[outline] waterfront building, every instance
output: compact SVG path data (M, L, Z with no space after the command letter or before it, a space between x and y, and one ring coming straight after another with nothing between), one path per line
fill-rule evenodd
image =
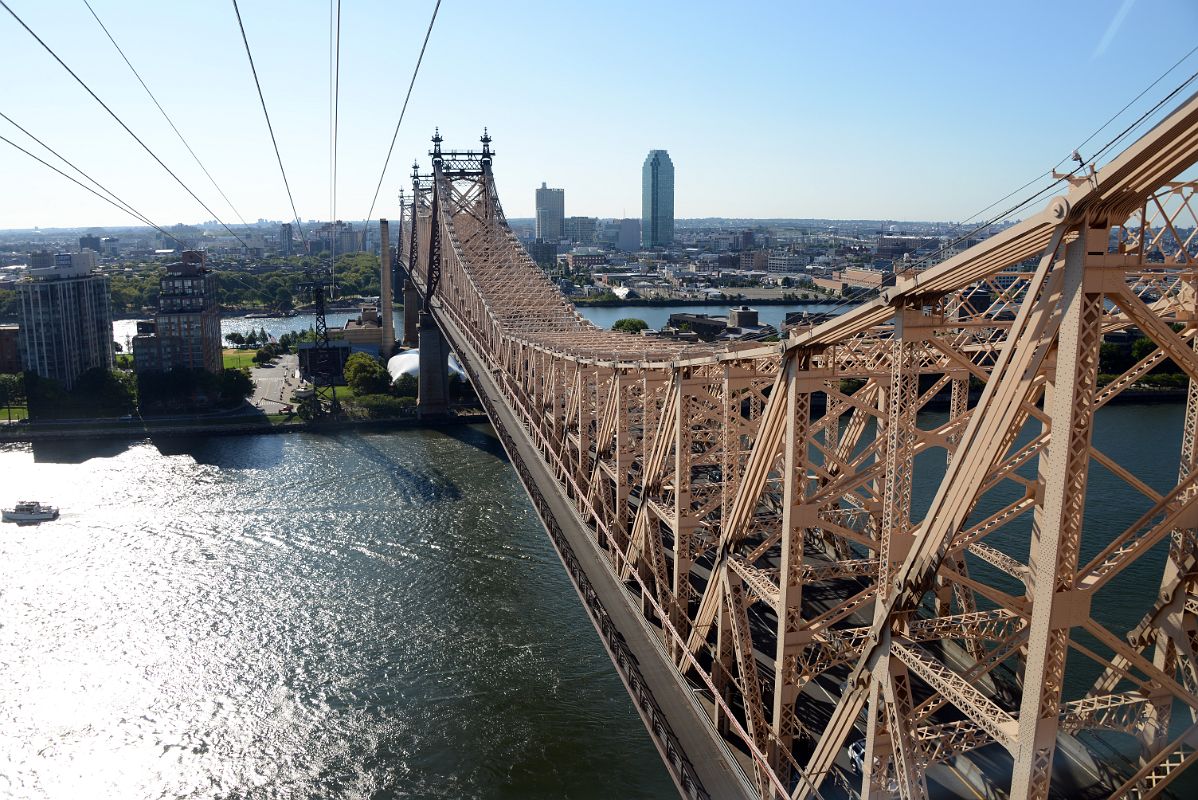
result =
M583 245L593 245L596 239L597 218L573 216L563 220L563 238L573 243Z
M767 272L778 273L802 272L809 261L806 256L793 253L769 253L766 263ZM758 268L756 254L754 252L754 268ZM742 256L742 265L745 257ZM763 253L766 251L757 251Z
M564 189L550 188L543 182L541 187L536 190L536 238L545 241L557 242L564 237Z
M181 254L182 261L168 265L160 283L158 306L153 333L140 333L133 340L135 370L139 373L154 371L168 371L176 367L221 372L223 365L220 319L215 272L206 267L206 257L203 251L186 251Z
M330 342L337 341L348 343L351 353L364 352L376 358L382 356L382 339L383 319L380 307L370 305L360 306L360 315L355 319L347 319L342 328L330 328L328 331Z
M738 259L739 268L743 271L772 271L781 272L798 271L803 268L800 266L790 269L785 268L785 265L779 265L779 269L770 269L769 266L770 257L768 252L764 250L750 250L741 252Z
M643 247L668 247L674 243L674 167L666 150L651 150L644 163L642 174L642 217L641 240Z
M43 252L31 254L27 275L16 284L21 306L20 340L21 360L25 369L59 382L69 390L80 374L92 368L112 369L113 364L112 323L107 276L93 273L96 253L86 250L81 253L52 255Z
M22 371L22 365L20 351L19 327L15 325L0 325L0 373L18 373Z

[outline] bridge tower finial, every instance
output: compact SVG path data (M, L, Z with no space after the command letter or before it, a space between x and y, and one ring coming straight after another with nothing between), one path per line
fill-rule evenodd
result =
M483 164L490 164L493 153L489 147L493 139L489 136L488 129L484 126L484 131L480 141L482 144L482 156L481 160Z
M438 165L442 162L441 145L443 140L439 132L439 125L435 130L434 136L432 138L433 150L430 154L433 158L434 165Z

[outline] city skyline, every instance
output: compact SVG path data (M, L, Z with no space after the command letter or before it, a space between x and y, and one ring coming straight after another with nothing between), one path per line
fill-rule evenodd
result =
M487 124L495 137L497 182L507 190L510 217L534 217L530 187L542 182L571 189L572 207L605 219L637 215L637 172L646 150L660 146L688 167L677 189L676 217L962 220L1055 165L1068 166L1068 154L1189 51L1198 9L1184 2L1123 3L1011 4L1001 15L975 7L927 6L918 18L879 3L862 12L780 4L730 18L715 4L643 8L626 3L597 18L566 7L547 15L524 3L478 27L478 3L448 4L442 8L372 217L393 217L412 157L424 163L433 126L440 125L448 147L471 147ZM360 220L369 204L432 5L400 11L379 3L344 10L342 33L338 205L334 215L329 202L328 124L327 15L319 3L289 6L284 37L275 7L246 6L242 13L301 218ZM92 5L244 218L288 220L290 213L231 8L180 5L153 10L116 0ZM4 111L161 225L211 219L8 15L0 15L5 45L0 60L10 73L38 77L9 83ZM10 5L225 222L239 221L179 143L86 9L72 15L25 0ZM0 197L0 228L117 227L135 222L4 144L0 168L20 190ZM544 81L528 81L537 41L567 40L573 49L620 45L630 56L595 67L563 60L548 78L553 87L592 86L571 113L543 120ZM1194 70L1189 61L1138 100L1087 147L1093 152ZM487 92L460 53L499 49L511 56L491 63ZM161 36L161 30L183 31L209 55L201 66L178 58L178 36ZM1070 42L1027 48L1039 35L1068 29ZM649 70L663 79L671 95L638 82ZM1 135L41 152L6 122ZM749 174L768 149L768 179ZM439 103L450 96L471 96L471 103ZM620 24L635 12L638 25Z

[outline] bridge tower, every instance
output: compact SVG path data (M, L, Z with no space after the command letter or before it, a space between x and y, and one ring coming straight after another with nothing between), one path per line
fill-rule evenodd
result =
M413 185L413 195L410 207L409 243L408 241L406 268L404 272L403 293L403 307L404 307L402 344L406 347L415 347L418 343L418 331L420 302L420 296L412 279L412 274L417 258L417 209L420 198L420 186L419 165L414 162L412 175Z
M427 279L418 324L419 364L419 385L417 401L418 416L423 419L442 417L448 413L449 392L448 385L448 367L449 345L432 314L432 304L441 274L441 234L439 226L435 224L430 227L427 245ZM442 168L441 137L438 129L432 140L433 186L429 192L432 220L439 219L439 194L434 187ZM419 196L420 187L418 179L414 188ZM413 247L414 254L421 251ZM412 234L415 240L415 225Z
M392 279L394 266L392 258L389 235L389 223L387 219L380 219L380 288L379 311L382 322L381 331L380 354L384 362L391 356L395 346Z

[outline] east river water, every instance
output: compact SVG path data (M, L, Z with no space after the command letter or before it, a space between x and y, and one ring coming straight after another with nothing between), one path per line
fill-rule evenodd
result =
M128 444L12 445L0 451L0 501L35 497L62 507L61 519L33 527L0 526L0 798L652 798L672 796L672 784L513 473L488 429L474 426L447 433L419 431L325 436L301 434Z
M61 505L62 519L37 527L0 526L0 797L375 798L647 798L675 796L666 774L521 488L486 426L451 431L280 435L106 444L11 445L0 451L0 504L30 497ZM1176 482L1182 403L1112 405L1098 412L1094 444L1160 493ZM1141 514L1149 502L1096 463L1089 473L1083 563ZM1101 591L1091 612L1116 631L1133 627L1157 595L1163 545ZM923 516L943 468L942 450L919 456L912 514ZM1083 695L1099 669L1074 652L1066 700ZM987 541L1026 561L1027 535L1002 533ZM278 334L306 324L295 319L242 321ZM1003 577L975 564L975 576L1003 586ZM1119 761L1131 752L1126 742L1099 755ZM926 413L920 427L931 428L944 416ZM1191 778L1178 792L1198 792Z

